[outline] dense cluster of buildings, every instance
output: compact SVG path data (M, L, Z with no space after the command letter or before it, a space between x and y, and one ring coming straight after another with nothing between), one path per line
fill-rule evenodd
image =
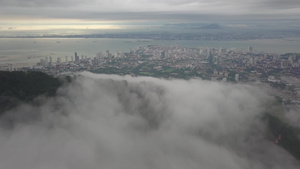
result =
M139 69L142 71L151 72L152 70L159 71L163 71L163 68L186 69L198 72L194 76L198 76L202 78L214 80L221 80L226 81L230 77L237 81L241 80L245 81L257 78L267 78L270 76L274 79L281 75L300 77L300 55L294 53L281 55L273 53L254 53L252 47L248 47L248 51L241 51L233 49L215 48L200 47L198 48L189 48L177 46L150 46L143 46L126 53L118 52L118 51L113 54L107 50L105 53L100 52L94 58L88 58L82 54L80 58L76 51L73 56L65 56L64 61L60 56L54 61L51 56L41 59L33 69L37 69L49 73L58 73L66 71L91 70L96 70L101 68L132 69L144 65ZM0 67L1 70L8 70L12 71L12 64L5 64Z
M281 55L273 53L253 53L252 47L248 47L248 51L241 51L233 49L199 47L200 48L190 48L175 46L142 46L127 53L117 52L111 54L108 50L104 53L100 52L94 58L88 58L82 55L81 59L75 51L74 58L72 55L70 61L66 55L64 63L59 57L54 63L51 57L43 59L33 68L54 73L56 72L86 70L96 70L100 68L133 69L142 65L143 65L139 70L144 72L159 71L163 71L163 68L186 69L198 72L194 76L200 75L198 77L214 80L221 80L226 81L230 78L236 81L245 81L252 80L256 78L266 78L271 77L276 78L282 75L298 77L300 76L300 56L296 54L285 54Z
M300 77L300 55L293 53L284 54L268 53L257 53L253 52L253 48L249 47L247 51L242 51L234 49L198 47L200 48L191 48L176 46L160 46L150 45L148 46L142 46L128 52L124 53L117 51L113 54L108 51L98 53L95 57L89 58L83 55L80 56L75 52L73 56L66 56L64 61L59 57L54 61L51 56L41 59L33 69L45 72L51 74L58 74L62 72L86 70L101 73L108 73L124 75L124 74L154 76L168 78L199 78L217 81L246 82L261 81L272 84L275 86L287 86L280 79L281 76L285 76ZM12 65L5 65L6 67L0 67L1 69L12 70ZM295 97L295 91L289 93L290 97Z

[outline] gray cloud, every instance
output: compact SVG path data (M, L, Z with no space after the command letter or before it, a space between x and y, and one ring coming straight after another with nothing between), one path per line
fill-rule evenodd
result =
M166 0L162 1L156 0L148 1L150 0L116 0L112 1L104 0L73 1L69 0L59 1L31 0L27 1L17 0L10 1L4 0L0 0L0 5L1 13L6 14L8 17L13 15L33 17L66 18L91 19L97 18L101 21L102 15L108 16L113 15L115 19L122 20L123 17L130 18L126 20L135 20L137 15L142 19L147 20L150 16L152 20L161 18L154 16L155 13L162 14L163 17L167 19L167 13L173 14L171 20L175 18L175 15L182 15L186 20L188 15L207 15L211 16L238 15L238 16L251 15L259 19L256 15L266 15L273 16L273 18L282 17L286 18L295 17L299 17L299 13L300 3L296 0L289 0L285 1L275 0L231 0L227 1L215 0L207 1L209 0ZM148 17L147 14L153 14Z
M81 1L77 0L54 0L50 1L42 0L28 0L24 1L20 0L8 0L10 1L4 0L0 0L0 4L4 7L12 6L19 7L48 7L46 6L55 7L68 6L72 6L80 4L85 4ZM91 0L90 2L92 2Z
M266 139L266 125L260 118L261 114L266 111L265 102L271 102L272 98L266 96L264 92L252 86L242 85L235 85L194 80L190 81L176 80L171 81L151 78L98 75L85 72L68 86L61 87L56 98L51 99L39 98L35 106L23 105L7 113L7 116L3 117L0 124L8 129L2 127L0 131L0 166L7 169L64 168L80 169L109 168L139 169L144 168L205 168L226 168L230 169L241 168L298 168L299 164L286 152ZM9 129L9 125L14 127Z
M290 105L286 105L287 109L287 111L285 113L286 118L292 126L300 127L300 113L299 108L300 110L300 105L294 104ZM281 77L281 80L290 84L294 86L294 88L296 95L297 98L300 98L300 79L293 77L287 77L283 76L285 77Z
M89 0L85 1L73 0L61 0L63 1L55 0L51 1L41 0L28 0L24 1L20 0L9 0L11 1L4 0L0 0L0 4L3 6L42 6L72 6L79 4L85 6L84 4L88 5L91 4L91 6L96 5L99 7L102 7L99 5L109 5L128 4L122 8L128 8L131 6L141 6L146 4L150 5L154 5L158 4L162 5L164 4L170 7L178 6L182 6L191 4L195 6L208 5L217 5L222 7L226 6L239 7L243 6L246 7L257 7L282 8L293 8L300 6L299 0L288 0L284 1L278 0L230 0L226 1L216 0L150 0L116 0L112 1L104 0Z
M284 1L278 0L263 0L265 1L261 1L261 5L262 3L264 7L269 8L284 9L289 8L293 9L294 8L299 8L300 6L300 2L296 0L288 0Z

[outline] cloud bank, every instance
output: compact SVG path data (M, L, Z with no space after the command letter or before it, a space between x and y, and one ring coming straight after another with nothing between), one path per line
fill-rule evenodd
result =
M299 164L292 156L266 138L266 125L261 118L261 114L267 110L265 103L272 101L264 92L252 86L242 85L234 85L194 80L189 81L177 80L164 80L151 78L99 75L85 72L70 84L59 89L57 97L51 99L39 98L34 105L22 105L8 113L1 119L0 142L0 160L1 168L10 169L39 169L48 168L65 169L69 168L76 169L109 169L113 168L132 169L150 168L163 169L201 168L206 169L222 168L226 169L269 168L298 168Z

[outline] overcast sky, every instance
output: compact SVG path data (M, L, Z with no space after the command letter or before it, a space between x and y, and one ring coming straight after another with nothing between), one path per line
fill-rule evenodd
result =
M62 25L67 24L78 25L79 22L86 25L98 25L95 29L100 28L99 24L108 25L114 25L115 22L160 22L200 22L204 20L218 19L256 19L260 18L276 19L280 18L289 19L299 18L300 14L300 0L294 0L219 0L84 0L86 1L73 0L0 0L0 20L2 24L0 28L14 28L14 25L24 25L23 29L35 29L33 28L25 28L25 25L47 25L46 29L50 28L49 25L58 24ZM34 27L37 29L41 29L41 27ZM120 27L109 27L117 29Z

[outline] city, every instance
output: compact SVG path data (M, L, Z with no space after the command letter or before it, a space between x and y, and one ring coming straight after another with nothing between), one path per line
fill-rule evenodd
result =
M281 0L211 0L88 0L84 1L60 0L49 1L43 0L0 0L0 169L99 169L276 169L300 169L300 0Z
M110 51L100 52L95 57L89 58L83 55L79 56L76 51L72 57L65 56L64 61L60 56L54 61L51 56L40 60L36 65L31 68L22 68L17 70L41 71L48 74L55 75L66 72L90 71L96 73L141 76L150 76L169 79L175 78L180 79L198 79L236 83L252 83L258 81L273 87L276 90L275 95L280 97L285 101L292 101L298 103L300 99L297 95L297 90L299 93L299 87L288 83L281 79L282 76L286 76L300 78L300 54L294 53L281 54L271 53L259 53L253 52L253 47L248 47L248 51L242 51L234 49L200 47L198 48L191 48L176 46L163 46L149 45L139 47L126 53L118 52L110 53ZM12 64L5 65L7 66L2 66L2 70L8 70L12 71Z

